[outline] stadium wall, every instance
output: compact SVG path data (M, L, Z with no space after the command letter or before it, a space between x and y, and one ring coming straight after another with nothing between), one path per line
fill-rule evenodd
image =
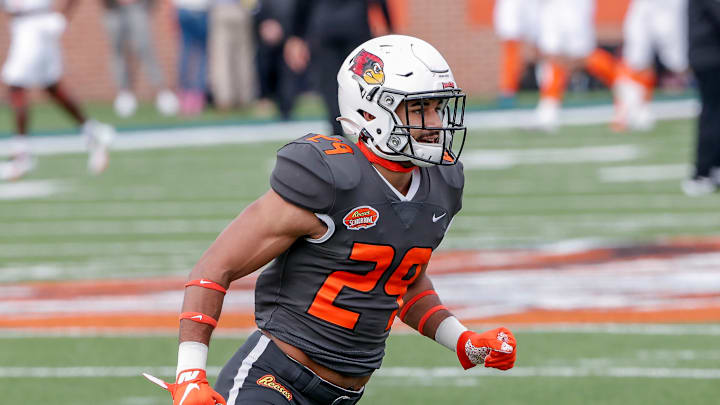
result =
M492 31L492 11L494 0L389 0L397 32L418 36L434 44L446 57L453 67L458 83L472 95L492 95L497 87L499 44ZM102 1L83 1L78 4L63 39L65 68L65 80L72 93L86 100L111 100L116 92L112 75L108 39L103 22ZM177 30L174 11L169 0L159 0L153 16L153 27L159 61L171 85L176 77ZM629 0L602 0L597 2L598 39L604 43L618 43L621 37L621 21ZM8 18L3 15L0 20L0 58L5 59L8 47ZM138 74L136 88L141 97L148 98L153 94L142 71L136 70ZM5 88L0 86L0 91L5 92Z

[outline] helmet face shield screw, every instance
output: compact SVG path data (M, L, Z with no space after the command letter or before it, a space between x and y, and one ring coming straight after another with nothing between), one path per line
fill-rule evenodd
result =
M391 136L389 140L389 144L396 149L397 149L401 142L398 136L394 135L392 136Z
M391 96L386 96L384 100L385 104L389 106L391 106L394 102L395 101L393 97Z

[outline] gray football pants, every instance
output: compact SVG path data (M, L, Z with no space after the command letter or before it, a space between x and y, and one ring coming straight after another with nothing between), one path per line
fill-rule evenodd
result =
M111 53L113 69L117 86L121 89L127 90L132 87L127 52L128 45L138 58L144 68L150 82L155 88L164 88L164 78L155 56L148 8L142 1L105 10L105 24L111 43Z

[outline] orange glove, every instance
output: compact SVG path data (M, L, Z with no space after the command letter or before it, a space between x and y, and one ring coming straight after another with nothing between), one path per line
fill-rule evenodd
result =
M491 367L503 370L507 370L513 367L516 357L516 341L512 333L504 327L500 327L480 334L472 331L467 331L462 334L458 340L456 350L460 362L464 369L468 369L483 363L485 367Z
M144 372L143 374L147 379L156 384L169 391L173 399L173 405L215 405L217 404L226 405L225 399L218 393L211 388L207 380L205 370L199 369L189 369L179 373L175 384L168 383Z

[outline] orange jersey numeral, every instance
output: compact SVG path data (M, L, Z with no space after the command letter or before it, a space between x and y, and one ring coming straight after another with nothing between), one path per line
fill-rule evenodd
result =
M360 314L334 305L335 300L343 288L347 287L360 292L369 292L373 290L391 264L394 257L394 250L391 246L355 243L350 256L351 260L376 263L374 269L363 275L341 271L337 271L330 274L317 293L313 302L308 310L309 314L339 326L349 329L354 329ZM431 248L413 248L407 252L401 263L397 267L386 283L384 289L385 293L391 296L397 296L398 308L402 305L402 299L408 287L419 275L421 266L428 263L432 252ZM397 309L390 316L386 330L391 328ZM414 266L418 266L410 278L404 279Z
M420 273L421 267L429 262L433 250L429 248L418 248L417 247L409 250L405 255L402 261L385 284L385 291L388 296L397 296L398 309L403 305L403 297L407 290L408 286L416 280ZM391 315L386 330L390 329L393 323L398 310L396 309ZM406 279L407 276L413 267L415 267L415 271L413 275Z
M333 146L333 149L324 150L324 153L328 155L344 154L346 153L355 154L351 147L343 142L340 138L334 137L330 137L323 135L319 134L305 139L309 141L317 143L322 139L331 142L331 146Z

